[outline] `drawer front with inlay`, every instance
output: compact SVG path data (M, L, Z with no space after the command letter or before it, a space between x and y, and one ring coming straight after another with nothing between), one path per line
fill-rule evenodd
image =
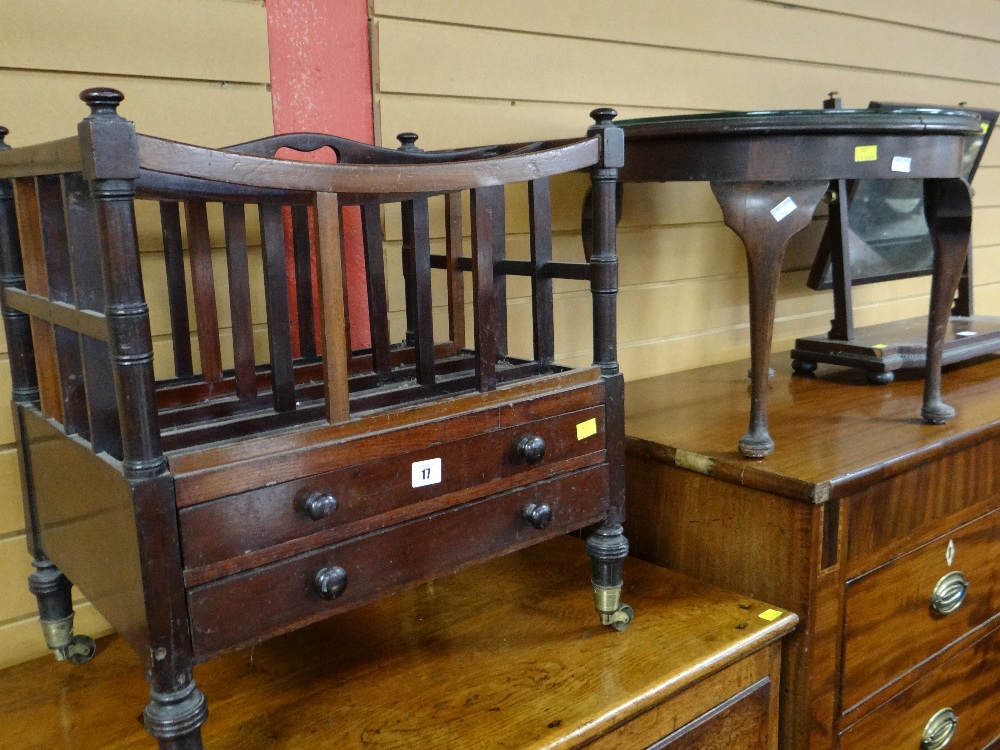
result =
M847 590L842 706L845 712L907 671L994 616L1000 609L1000 511L994 511L849 584Z
M981 750L1000 735L1000 714L997 709L998 686L1000 682L1000 630L994 629L988 635L942 663L929 675L902 692L881 707L841 733L840 750L871 750L879 748L891 750Z
M386 457L185 508L180 511L185 566L188 570L217 563L293 540L319 535L311 545L326 544L450 506L456 505L604 460L604 407L600 406L502 429L408 453Z
M608 505L608 464L603 464L454 508L338 544L322 547L286 560L190 589L188 597L194 647L198 659L297 627L386 594L405 585L442 574L462 564L535 543L558 534L584 527L601 519Z

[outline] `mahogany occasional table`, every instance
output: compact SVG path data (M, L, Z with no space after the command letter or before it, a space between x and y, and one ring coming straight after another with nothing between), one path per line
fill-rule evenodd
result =
M935 250L927 350L927 374L921 415L928 423L941 424L955 414L940 398L942 340L966 254L971 224L971 200L968 186L961 178L965 137L980 131L979 117L966 112L925 109L889 110L824 110L776 111L661 117L619 122L626 134L626 161L618 176L621 182L709 181L723 212L725 223L737 233L745 244L748 266L751 344L751 398L749 430L738 442L743 456L760 459L775 450L767 425L768 367L778 281L784 250L790 238L809 224L832 179L925 179L926 213Z

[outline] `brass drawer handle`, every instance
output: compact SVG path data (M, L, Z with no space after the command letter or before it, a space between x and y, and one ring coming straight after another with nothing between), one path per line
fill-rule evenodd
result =
M522 460L529 464L535 464L540 462L544 457L546 448L546 444L544 440L541 436L528 434L523 436L518 439L515 445L515 454Z
M957 729L958 716L950 707L941 709L930 718L924 728L921 744L921 750L942 750L950 743Z
M963 602L969 586L969 581L961 571L952 571L941 578L935 586L932 592L930 605L933 610L942 615L950 614L959 608Z
M333 513L338 508L338 502L332 494L321 492L314 492L305 496L301 502L301 509L304 514L313 520L319 520Z
M330 566L332 567L322 568L315 573L312 582L313 589L317 595L326 600L332 600L341 595L346 588L347 584L347 573L344 568L337 566Z

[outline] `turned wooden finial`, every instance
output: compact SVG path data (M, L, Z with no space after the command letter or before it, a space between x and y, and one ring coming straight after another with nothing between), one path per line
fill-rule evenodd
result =
M0 150L9 150L10 146L4 142L5 137L9 134L9 129L3 126L0 126Z
M80 99L86 103L91 109L90 117L117 117L117 108L124 98L124 94L116 89L108 87L95 87L86 89L80 93Z
M399 150L404 151L419 151L422 150L415 146L415 142L418 138L418 134L411 132L398 133L397 138L400 143Z
M613 119L618 115L617 111L611 108L605 108L607 107L594 109L590 114L590 116L595 122L599 126L610 124Z

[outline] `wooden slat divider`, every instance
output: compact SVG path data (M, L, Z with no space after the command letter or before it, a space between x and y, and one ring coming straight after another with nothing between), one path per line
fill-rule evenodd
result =
M420 197L402 203L402 214L405 233L409 235L411 242L406 251L409 257L408 265L412 274L414 335L417 359L417 382L423 385L430 385L434 383L434 349L433 310L430 267L429 219L427 198Z
M465 292L464 281L459 264L463 251L463 222L461 193L449 193L444 196L446 229L446 262L449 320L449 337L458 350L464 349L466 340L465 323Z
M87 184L79 173L63 174L63 182L68 243L72 266L76 303L82 313L104 320L103 337L89 336L81 329L80 346L91 444L95 453L105 453L119 459L123 457L117 404L113 384L113 375L107 341L108 334L104 311L106 299L103 278L103 263L94 204Z
M162 200L159 205L165 264L175 375L181 377L193 375L193 366L190 336L190 323L188 310L180 220L179 203Z
M550 365L554 360L553 288L552 280L544 275L545 265L551 262L552 254L551 234L552 230L551 199L549 180L545 178L528 182L529 212L531 230L530 245L533 273L531 279L532 295L533 343L534 359L543 365Z
M346 326L346 294L344 275L340 213L336 194L320 192L316 194L314 217L316 228L318 273L320 284L320 298L323 311L323 361L326 407L326 418L332 425L350 420L350 406L348 388L348 362L350 354L350 346Z
M222 379L221 350L209 231L206 204L202 201L186 201L185 213L195 311L202 376L208 382L218 382Z
M294 379L285 254L283 217L281 207L273 204L260 204L259 208L264 270L264 286L270 361L272 372L273 404L276 411L291 411L295 409Z
M294 261L294 273L298 322L298 340L300 357L314 357L316 353L316 339L314 322L313 299L312 272L310 257L310 232L309 207L302 205L290 206Z
M251 301L245 209L244 205L226 203L223 207L233 346L236 392L241 403L255 400L257 394Z
M496 370L497 352L496 287L494 281L494 233L496 224L494 217L497 202L503 202L503 186L492 186L471 191L472 232L473 240L473 288L474 336L476 355L476 387L481 392L495 390L497 379Z
M373 370L381 380L388 376L391 369L387 295L384 263L380 208L378 204L368 204L360 206L363 243L365 258Z
M506 205L504 192L501 188L499 197L495 199L491 216L493 222L492 235L492 253L494 269L496 332L497 359L504 359L508 354L507 292L506 277L499 265L505 261L506 249Z
M68 243L62 184L57 175L38 176L36 183L50 299L54 302L63 304L77 315ZM89 424L85 394L79 335L73 328L53 325L64 426L67 433L89 439Z
M25 279L25 289L30 293L45 297L49 297L49 289L43 244L39 202L35 179L27 177L13 179L13 185ZM32 316L30 323L33 343L42 413L63 423L63 412L59 381L54 330L50 322Z

